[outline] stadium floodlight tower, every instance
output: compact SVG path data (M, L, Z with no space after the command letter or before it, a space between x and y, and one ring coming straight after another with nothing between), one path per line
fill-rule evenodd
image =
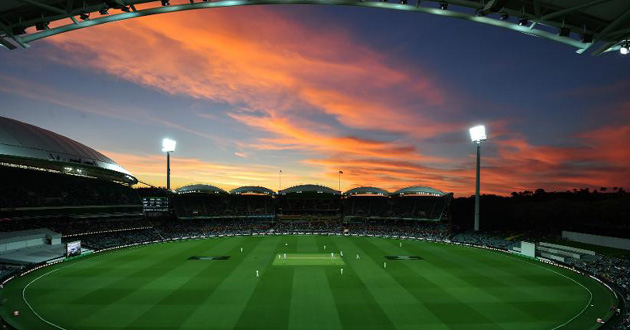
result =
M167 190L170 190L170 153L175 151L176 143L176 141L168 138L164 138L162 141L162 152L166 152L167 156Z
M479 218L480 190L480 150L481 142L486 140L487 138L485 127L484 125L479 125L469 129L472 142L476 144L477 153L476 162L476 187L475 204L474 227L475 232L480 230Z

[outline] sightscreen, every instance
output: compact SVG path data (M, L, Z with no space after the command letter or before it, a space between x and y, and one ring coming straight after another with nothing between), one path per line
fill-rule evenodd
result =
M521 241L521 254L532 258L536 257L536 247L534 243L523 241Z
M67 246L66 252L66 256L69 257L76 256L81 254L81 241L75 241L71 242L68 242L66 248Z

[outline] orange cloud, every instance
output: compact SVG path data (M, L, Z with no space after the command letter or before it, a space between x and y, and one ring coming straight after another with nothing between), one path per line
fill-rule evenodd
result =
M389 64L382 52L363 45L337 26L322 26L313 31L292 19L272 11L258 8L223 9L154 16L100 26L47 39L61 51L50 53L54 60L72 66L91 68L172 95L182 95L229 105L228 117L264 135L253 142L237 142L240 148L236 156L249 155L261 150L292 150L307 154L301 163L315 168L300 169L286 175L284 186L312 181L336 186L337 170L344 169L344 186L375 185L392 190L413 184L421 184L461 194L472 193L474 174L474 158L427 155L417 144L441 134L465 131L467 122L439 120L438 111L456 112L437 80L429 73L416 68L399 69ZM628 178L628 148L622 144L630 138L627 126L615 126L582 134L574 147L536 146L524 137L507 133L507 129L498 127L499 134L484 147L483 192L506 194L516 190L543 188L551 190L587 185L619 185L619 178ZM272 187L276 185L277 169L272 167L217 164L195 159L178 159L178 173L172 177L178 185L203 181L229 187L256 182ZM162 156L110 154L135 174L159 182L163 179ZM374 138L382 132L387 138ZM171 122L183 131L187 128ZM203 132L190 132L202 136Z
M200 183L212 184L228 190L244 185L263 185L273 187L277 186L277 168L268 166L254 165L239 165L214 163L203 161L195 158L171 157L171 181L172 187L179 187L191 184ZM166 178L166 161L162 155L148 154L134 154L104 151L100 151L114 160L137 177L142 181L157 186L165 186Z
M346 127L352 128L401 132L416 137L426 137L439 131L454 129L457 125L442 123L421 114L426 110L445 103L445 96L432 77L424 72L407 72L388 66L386 57L379 52L359 44L340 29L333 27L322 27L315 32L288 18L270 11L256 8L239 8L238 13L226 10L182 13L137 19L128 22L104 25L75 33L63 34L50 39L53 44L66 52L55 59L69 65L89 66L127 80L165 92L232 104L249 109L289 118L300 117L306 113L320 112L329 115ZM107 38L107 48L90 41ZM124 35L126 38L110 38L111 35ZM418 126L426 127L419 131Z

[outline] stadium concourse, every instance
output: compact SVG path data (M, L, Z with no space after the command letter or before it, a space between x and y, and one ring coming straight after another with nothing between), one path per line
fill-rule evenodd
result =
M71 243L79 241L83 255L112 249L162 242L225 236L319 235L337 237L365 236L437 242L490 249L514 254L523 239L540 245L557 237L540 233L487 232L479 233L455 230L452 225L451 202L454 195L424 186L407 187L391 193L377 187L358 187L344 193L321 185L300 185L276 192L263 187L245 186L228 192L215 186L202 184L188 186L172 191L156 188L133 188L139 182L134 176L112 160L85 145L49 131L0 116L0 172L4 179L0 191L0 282L4 286L36 269L77 258L69 254ZM592 276L613 289L619 299L602 325L609 329L629 329L630 316L623 302L630 300L630 259L626 256L611 256L593 252L587 255L566 252L562 261L553 261L554 265ZM8 322L5 327L12 327L13 311L5 310L5 301L0 301L0 315ZM538 254L539 261L553 262ZM33 255L46 256L32 260Z

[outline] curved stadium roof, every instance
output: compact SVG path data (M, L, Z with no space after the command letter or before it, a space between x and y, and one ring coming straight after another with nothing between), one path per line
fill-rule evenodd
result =
M190 185L181 187L177 189L176 188L176 192L181 194L186 193L196 193L219 194L228 194L226 191L218 187L210 185L202 184L193 184L195 185Z
M358 187L353 189L352 189L345 192L344 195L376 195L389 196L389 192L385 190L375 187Z
M424 0L395 1L379 0L356 1L334 0L242 0L194 1L178 3L171 6L162 6L163 1L149 0L0 0L0 47L14 49L18 47L27 47L30 42L58 34L102 24L151 15L181 11L258 4L316 4L337 5L378 8L436 15L502 28L528 35L542 38L574 47L581 53L594 49L591 53L597 55L609 51L618 50L625 40L630 39L630 1L626 0ZM50 21L56 23L49 27Z
M243 186L237 188L230 191L230 194L258 194L273 195L276 193L272 190L264 187L258 186Z
M95 150L83 144L69 138L45 129L9 118L0 117L0 157L15 163L22 164L26 162L30 164L37 163L40 167L59 168L65 168L74 166L84 169L96 169L116 173L121 180L136 183L137 181L129 172L111 159Z
M280 191L279 194L297 193L308 192L334 194L338 195L339 191L330 188L325 186L319 185L309 184L304 185L299 185L288 188Z
M394 195L422 195L443 196L448 194L439 190L432 188L424 186L411 186L399 190L391 194Z

